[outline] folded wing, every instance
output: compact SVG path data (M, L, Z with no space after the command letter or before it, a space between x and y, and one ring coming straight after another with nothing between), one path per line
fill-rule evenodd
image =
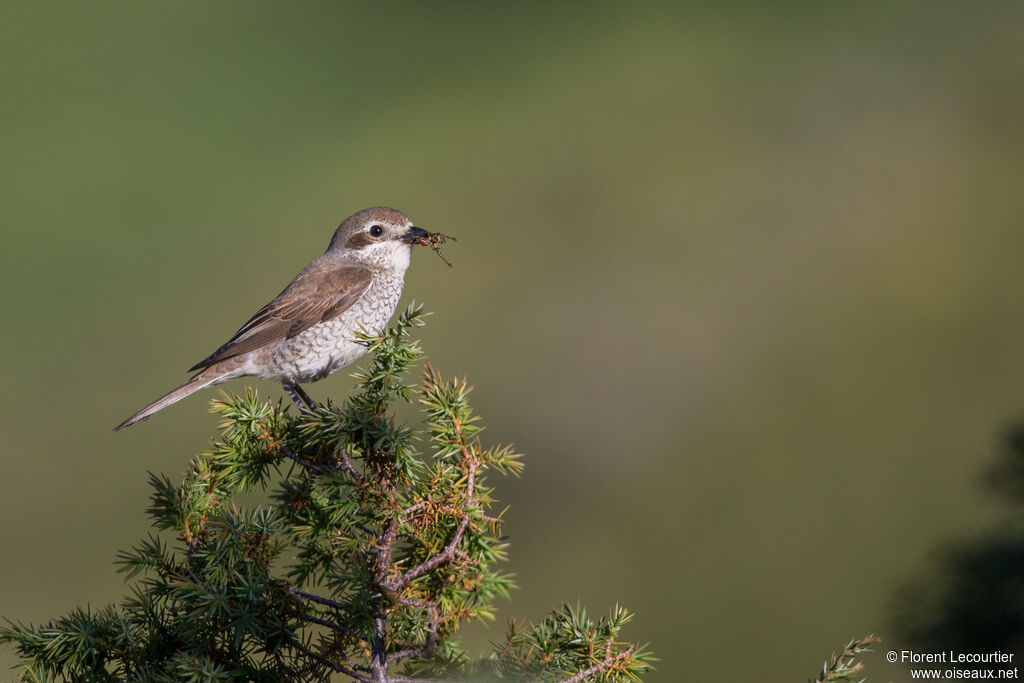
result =
M336 317L352 306L363 294L372 283L372 274L368 269L354 265L330 265L318 260L302 271L283 292L261 309L226 343L209 356L192 367L189 371L204 369L222 361L254 350L276 341L292 338L316 324Z

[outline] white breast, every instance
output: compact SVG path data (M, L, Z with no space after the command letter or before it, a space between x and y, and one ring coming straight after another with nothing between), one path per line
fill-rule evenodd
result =
M361 328L375 334L387 325L401 296L404 270L396 274L375 274L373 282L360 299L338 317L312 326L292 339L281 340L268 349L269 358L258 374L263 377L283 382L307 383L318 380L351 364L366 352L366 347L356 343L354 331Z

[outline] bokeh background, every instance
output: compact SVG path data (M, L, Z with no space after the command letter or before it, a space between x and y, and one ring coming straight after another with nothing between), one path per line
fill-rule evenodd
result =
M828 654L854 636L878 632L886 641L867 661L872 680L906 680L909 670L882 662L884 650L952 644L1020 652L1024 593L1020 497L1002 495L1022 470L996 465L1013 454L1024 412L1024 307L1021 295L1024 216L1024 6L1011 2L721 4L642 3L64 2L14 0L0 4L0 186L4 391L0 393L0 616L35 623L79 605L115 602L124 592L113 556L147 533L147 469L177 476L216 431L204 393L117 435L111 426L187 376L183 370L211 351L325 247L339 219L367 205L393 204L425 227L455 235L450 269L424 249L415 254L405 293L435 312L421 338L430 357L446 371L469 375L492 441L513 442L528 455L524 478L500 483L520 588L492 630L470 629L471 644L499 638L507 615L537 618L565 599L600 613L618 601L638 614L629 636L648 643L662 661L650 681L806 680ZM344 396L352 381L343 373L307 388L316 398Z

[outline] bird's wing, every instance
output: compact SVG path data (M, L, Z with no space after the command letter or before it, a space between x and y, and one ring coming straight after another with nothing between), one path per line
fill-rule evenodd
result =
M190 372L208 367L223 360L243 354L273 342L294 337L315 324L332 319L351 307L368 288L372 280L371 270L355 265L327 265L316 261L300 273L284 291L260 310L227 342L208 357L190 368Z

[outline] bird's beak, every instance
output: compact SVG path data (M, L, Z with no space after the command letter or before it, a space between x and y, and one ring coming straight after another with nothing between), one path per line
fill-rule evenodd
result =
M412 225L409 230L403 237L409 244L415 244L421 239L430 236L429 232L421 228Z

